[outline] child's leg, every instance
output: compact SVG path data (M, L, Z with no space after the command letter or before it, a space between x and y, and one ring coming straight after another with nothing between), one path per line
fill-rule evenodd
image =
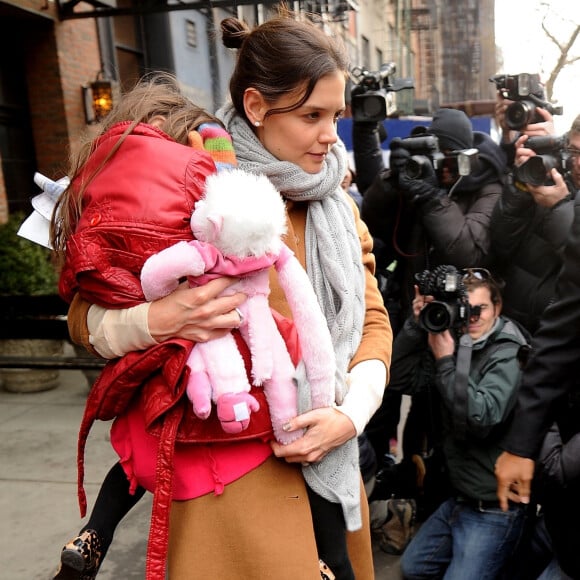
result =
M86 525L80 531L78 536L65 545L61 553L61 564L54 578L60 580L82 580L95 578L111 543L117 526L123 518L144 494L145 488L138 487L134 495L129 494L129 483L120 463L116 463L110 470L102 484L96 501Z
M307 486L312 515L315 536L319 556L328 566L337 580L355 580L354 573L348 556L345 523L341 505L326 500L314 492Z
M116 463L108 473L101 487L88 521L81 531L92 530L97 532L103 544L103 558L112 540L116 528L125 515L132 509L145 493L145 489L141 487L137 488L134 495L129 494L129 481L120 463Z

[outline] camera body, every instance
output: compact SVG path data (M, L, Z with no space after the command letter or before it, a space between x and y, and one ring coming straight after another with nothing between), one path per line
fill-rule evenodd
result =
M522 130L526 125L544 121L537 111L539 106L553 115L563 115L563 108L555 106L545 100L544 89L538 74L520 73L512 75L496 75L488 80L496 84L496 88L504 98L515 101L507 107L505 115L506 123L511 130Z
M562 175L570 169L570 156L567 150L567 138L563 136L558 137L548 136L531 136L526 140L525 147L533 150L537 154L531 157L515 170L515 175L516 179L523 183L534 185L554 185L550 175L551 168L556 168Z
M405 89L414 89L413 79L407 78L393 79L397 67L393 62L383 64L379 71L372 72L360 67L356 67L350 71L355 83L351 91L351 108L354 121L363 122L381 122L395 113L397 109L395 92Z
M462 274L452 265L441 265L432 270L426 270L414 276L421 295L431 295L436 299L432 302L427 303L421 311L419 317L419 326L430 333L439 333L449 329L457 329L469 324L470 308L467 290L464 283Z
M440 149L438 139L435 135L421 134L398 140L398 145L405 149L410 155L404 169L407 176L412 179L420 179L424 177L426 173L426 168L430 166L436 171L442 167L445 156Z
M461 176L469 175L472 171L474 161L477 156L478 150L474 148L455 151L447 155L441 151L438 138L434 135L425 133L420 133L403 139L398 140L397 144L408 151L411 155L405 166L404 170L407 176L411 179L423 179L427 173L427 167L432 166L435 171L440 170L445 163L449 168L451 172Z

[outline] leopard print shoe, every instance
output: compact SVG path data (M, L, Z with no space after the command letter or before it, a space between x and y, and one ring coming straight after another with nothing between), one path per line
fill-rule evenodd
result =
M319 560L319 565L321 577L321 580L335 580L335 576L330 569L323 560Z
M59 567L53 580L94 580L96 576L101 563L102 553L102 545L101 540L98 535L94 530L86 530L65 545L61 553L61 562Z

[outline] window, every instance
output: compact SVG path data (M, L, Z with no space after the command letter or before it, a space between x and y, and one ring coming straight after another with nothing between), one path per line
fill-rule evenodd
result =
M198 42L196 24L195 22L190 20L186 20L186 39L187 45L194 48L198 46Z

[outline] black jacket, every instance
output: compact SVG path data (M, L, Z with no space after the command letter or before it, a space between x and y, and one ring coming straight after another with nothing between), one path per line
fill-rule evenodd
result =
M563 267L557 283L554 301L544 311L539 328L532 341L532 355L525 369L517 400L514 420L502 444L503 448L516 455L536 459L546 433L555 420L558 425L563 441L567 442L574 434L580 432L580 392L577 379L580 374L580 197L574 200L574 214L569 239L564 252Z
M536 204L530 193L514 186L511 176L504 188L503 193L493 211L490 228L494 269L506 283L503 293L503 312L523 325L531 334L537 330L541 315L548 304L553 300L557 278L561 268L564 248L573 219L573 196L568 196L551 208L542 207ZM571 183L568 190L573 191Z

